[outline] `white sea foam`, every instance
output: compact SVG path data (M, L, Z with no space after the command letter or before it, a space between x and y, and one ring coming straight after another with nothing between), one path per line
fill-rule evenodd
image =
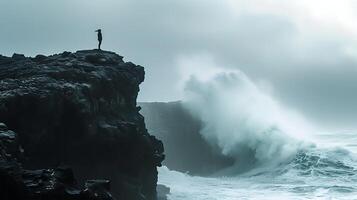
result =
M278 102L274 96L256 84L245 74L237 70L223 70L216 65L213 60L200 57L199 59L181 61L184 78L184 104L189 111L203 122L203 127L200 133L214 148L219 148L222 154L235 158L237 162L233 168L246 163L253 162L248 171L216 177L196 177L178 172L172 171L165 167L159 168L159 183L169 186L172 190L168 200L208 200L257 199L261 200L280 199L339 199L343 200L357 199L357 188L354 184L357 180L357 173L356 145L357 137L355 133L335 133L310 135L317 132L315 128L305 120L303 116ZM316 143L329 144L317 146L309 145L303 141L312 141L312 137ZM208 68L206 74L202 69ZM195 66L199 67L191 70Z
M301 115L280 105L273 97L254 84L244 73L237 70L224 71L216 67L210 60L211 64L202 63L207 66L208 73L203 72L201 74L194 70L185 83L184 104L191 113L202 121L204 126L201 132L202 136L213 146L217 147L221 150L222 154L242 160L249 160L256 163L262 163L285 160L295 154L298 149L302 147L302 142L308 137L306 133L312 132L311 124L310 126ZM191 73L185 72L186 76Z

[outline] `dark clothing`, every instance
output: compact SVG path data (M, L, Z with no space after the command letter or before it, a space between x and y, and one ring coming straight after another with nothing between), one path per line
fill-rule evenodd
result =
M100 32L98 32L98 41L100 41L101 43L102 39L102 33Z
M100 30L99 30L97 35L98 37L98 43L99 41L98 47L99 51L101 48L102 38L102 34Z

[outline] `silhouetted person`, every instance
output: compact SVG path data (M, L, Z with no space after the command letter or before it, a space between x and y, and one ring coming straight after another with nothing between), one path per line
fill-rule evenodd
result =
M98 40L99 44L98 45L98 49L101 50L102 36L101 29L99 29L94 32L97 32Z

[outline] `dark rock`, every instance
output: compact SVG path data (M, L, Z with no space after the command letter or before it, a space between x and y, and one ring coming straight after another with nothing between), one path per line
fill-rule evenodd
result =
M113 198L109 191L110 189L110 181L106 180L90 180L86 182L85 186L86 188L83 194L90 199L111 200Z
M107 190L110 190L110 181L108 180L88 180L85 185L86 185L87 188L92 188L90 189L99 188L103 188Z
M3 123L0 123L0 131L4 131L8 130L7 126Z
M48 58L44 55L37 55L36 57L32 59L33 61L37 62L41 62L47 59Z
M67 57L71 55L73 53L66 51L62 53L61 56L63 57Z
M140 112L145 116L146 125L149 131L153 133L157 137L165 143L165 154L167 155L167 159L165 159L164 164L171 169L174 170L201 176L211 175L218 171L231 166L234 164L234 159L222 155L217 148L207 143L200 133L203 123L191 115L189 111L185 109L181 102L160 103L139 103L142 108ZM161 146L160 144L156 144L157 147Z
M7 57L0 55L0 64L8 64L13 62L12 58Z
M12 55L12 59L18 60L22 60L26 59L24 55L22 54L16 54L16 53Z
M73 184L76 183L73 171L70 167L66 166L62 166L57 168L56 169L53 174L56 179L61 181L61 182L69 184Z
M33 58L24 58L18 55L12 58L0 57L0 122L4 122L9 128L18 134L17 147L11 151L25 169L46 169L50 171L26 171L25 176L34 177L41 182L32 182L35 188L42 193L42 184L46 185L48 179L67 184L73 181L73 174L75 174L79 185L83 185L87 179L110 179L113 193L118 199L141 199L152 200L156 199L157 168L164 159L162 142L149 134L146 129L143 116L138 113L136 101L139 90L139 84L144 81L144 68L135 64L124 62L120 56L112 52L93 50L86 50L73 53L67 52L50 56L37 56ZM56 168L65 165L72 167L73 173L69 169ZM3 133L4 138L11 139L11 133ZM77 195L77 190L64 190ZM0 124L0 130L8 128ZM67 178L62 180L57 177ZM39 178L44 176L46 180Z
M106 183L103 189L91 187L82 188L78 185L71 168L67 167L59 167L55 169L28 170L24 170L21 165L11 153L12 149L15 145L15 149L19 148L17 141L17 134L11 131L8 130L4 131L0 131L0 199L3 200L66 200L114 200L109 191L109 181L101 180L96 181L94 179L90 182L102 182ZM90 193L94 195L88 195L88 191L94 191Z
M86 54L85 57L85 61L86 61L93 64L100 65L116 65L120 63L123 63L122 57L115 54L111 52L105 52L101 50L96 50L92 51L80 51L76 53L81 53ZM127 63L131 65L133 63Z

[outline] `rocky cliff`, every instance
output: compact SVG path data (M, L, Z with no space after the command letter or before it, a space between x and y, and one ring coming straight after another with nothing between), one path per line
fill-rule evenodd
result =
M12 155L23 169L57 169L61 166L71 166L79 185L83 185L84 181L90 179L107 179L111 181L111 191L117 199L143 199L152 200L156 199L157 168L164 159L162 142L147 132L142 115L138 114L141 107L137 107L136 100L139 90L139 84L144 81L144 68L129 62L124 62L122 57L112 52L93 50L85 50L74 53L66 52L50 56L39 55L33 58L29 58L22 55L15 54L11 57L0 56L0 122L6 124L9 130L16 132L18 145L22 156ZM5 184L3 179L0 179L0 185ZM32 191L25 185L26 190Z
M163 141L165 145L165 154L168 156L163 163L171 169L196 175L210 175L234 164L234 159L224 156L213 146L207 143L205 139L202 138L200 131L203 125L202 122L191 115L182 102L171 102L167 103L157 102L152 103L142 103L138 104L142 107L141 113L145 116L145 120L148 130L154 133L156 137Z

